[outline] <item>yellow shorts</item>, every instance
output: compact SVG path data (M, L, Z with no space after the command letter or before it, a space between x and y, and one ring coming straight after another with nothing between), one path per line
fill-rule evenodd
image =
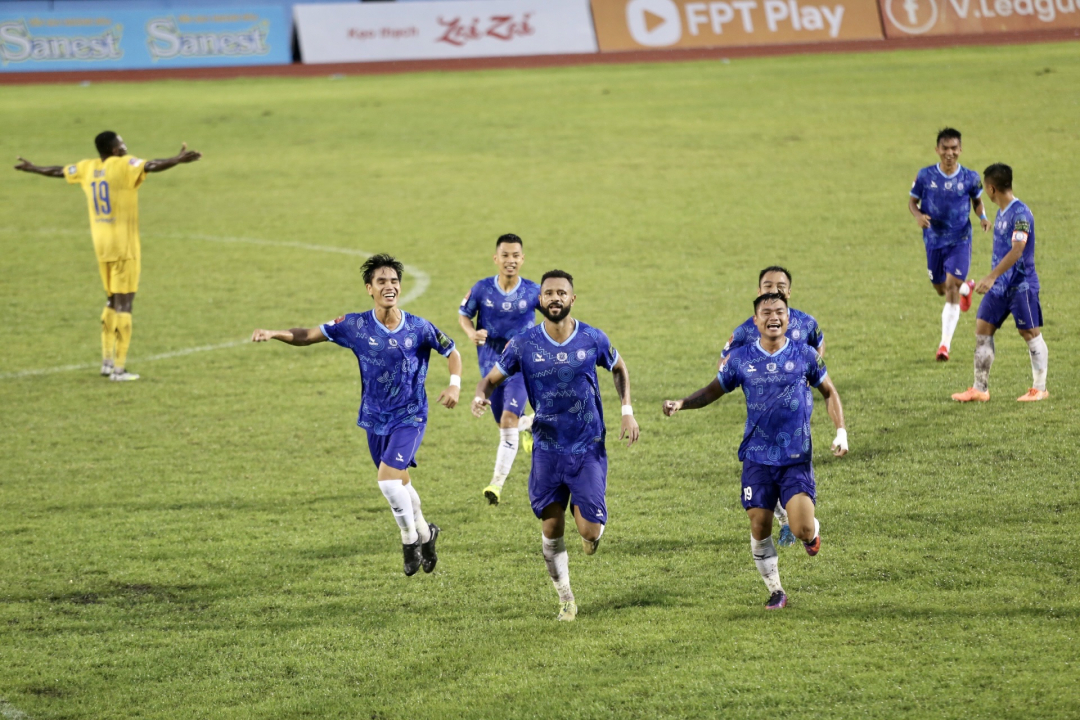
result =
M108 295L132 293L137 292L141 266L141 259L137 257L131 259L108 262L99 262L99 269L105 290Z

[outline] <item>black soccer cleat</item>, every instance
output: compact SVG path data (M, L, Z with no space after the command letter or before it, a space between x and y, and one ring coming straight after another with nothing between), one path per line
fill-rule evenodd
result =
M421 543L418 541L411 544L402 544L404 563L404 574L407 576L412 576L418 571L421 565Z
M429 523L429 528L431 535L429 541L421 544L422 567L425 573L431 573L435 568L438 559L435 546L440 529L437 525Z

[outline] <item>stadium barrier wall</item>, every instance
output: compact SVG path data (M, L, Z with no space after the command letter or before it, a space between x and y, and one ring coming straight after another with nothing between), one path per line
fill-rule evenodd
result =
M290 16L286 5L235 5L116 10L95 9L94 4L88 2L84 11L30 12L12 12L12 3L0 7L0 72L79 70L101 70L285 64L292 62Z
M890 39L922 35L937 36L1080 28L1080 0L880 0L885 35Z
M592 0L593 17L601 52L792 44L854 40L884 40L877 0L816 0L766 0Z
M302 61L306 63L327 63L593 53L598 51L587 0L442 0L435 2L295 5L294 14Z

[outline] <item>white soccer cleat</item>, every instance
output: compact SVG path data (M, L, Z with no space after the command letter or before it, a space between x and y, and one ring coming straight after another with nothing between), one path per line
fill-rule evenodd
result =
M126 382L138 380L141 375L130 373L123 369L114 369L109 377L110 381L117 382Z
M112 375L114 368L111 362L107 363L103 362L100 372L101 376L108 377Z
M575 620L578 609L575 601L571 600L560 604L560 611L557 617L557 621L569 622Z

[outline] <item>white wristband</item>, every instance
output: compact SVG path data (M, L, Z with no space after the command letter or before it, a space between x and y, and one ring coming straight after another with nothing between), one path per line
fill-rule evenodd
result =
M461 377L458 375L451 374L450 379L449 385L455 387L461 387Z
M476 396L474 399L474 403L478 403L481 404L485 403L485 398L484 398L480 396Z
M631 405L622 405L621 412L622 416L629 416L633 415L633 410Z
M833 446L846 450L848 449L848 440L847 433L845 428L841 428L837 430L836 436L833 442Z

